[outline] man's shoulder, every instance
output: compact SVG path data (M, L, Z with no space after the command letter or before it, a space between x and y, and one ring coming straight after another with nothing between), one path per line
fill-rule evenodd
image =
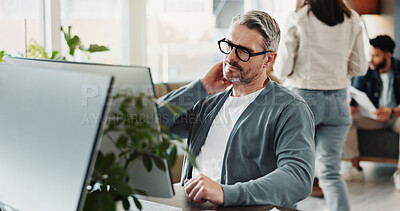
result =
M290 117L296 116L302 118L309 119L313 119L313 115L308 105L302 97L296 93L285 87L276 83L272 83L269 91L263 95L263 99L259 99L265 101L265 109L274 112L276 117L280 116L279 119L287 119Z
M289 88L272 81L272 83L273 89L275 93L273 94L278 94L276 95L286 97L289 99L287 100L293 101L297 100L304 101L302 97L289 89Z
M364 79L368 80L372 77L376 78L377 76L376 77L376 72L370 68L368 66L368 69L365 75L357 76L353 78L358 79Z
M392 62L391 60L392 64L392 68L395 72L400 73L400 59L393 57L392 58Z
M291 104L299 103L303 104L307 104L306 103L302 97L289 89L286 87L279 84L275 82L271 81L270 87L268 87L268 90L264 90L263 96L265 100L270 102L270 105L274 106L278 106L285 107Z

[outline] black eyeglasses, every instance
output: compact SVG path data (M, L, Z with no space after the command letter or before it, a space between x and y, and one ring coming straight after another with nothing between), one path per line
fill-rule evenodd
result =
M236 45L226 40L226 38L224 38L220 40L219 39L218 43L220 51L225 54L230 54L233 49L234 46L235 48L235 53L238 58L242 61L245 62L249 61L250 58L254 56L262 55L273 51L265 51L257 53L251 53L250 50L244 47Z

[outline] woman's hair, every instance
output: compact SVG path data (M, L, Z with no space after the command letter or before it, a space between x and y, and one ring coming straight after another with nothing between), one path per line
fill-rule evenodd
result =
M315 16L321 21L330 26L334 26L341 23L345 20L345 14L349 19L352 15L351 11L342 0L297 0L296 9L297 10L307 5L309 5L309 12L312 11Z

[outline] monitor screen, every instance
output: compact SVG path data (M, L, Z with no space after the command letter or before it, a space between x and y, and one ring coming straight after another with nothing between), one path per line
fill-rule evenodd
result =
M75 71L68 71L62 68L55 70L46 68L1 64L0 69L0 138L0 206L5 210L16 210L29 211L41 210L46 211L59 210L64 211L78 210L82 205L85 193L85 183L91 172L99 145L98 139L101 134L103 118L106 114L106 106L113 80L111 74L104 74ZM96 96L88 98L83 91L85 87L90 87L91 92L97 92ZM98 117L97 121L87 122L81 121L88 115L94 115Z
M4 63L26 65L33 67L44 67L54 69L65 69L78 70L84 72L91 72L111 74L114 75L114 79L113 96L117 93L126 92L136 94L143 93L151 96L155 96L155 93L150 71L148 67L129 66L107 65L88 63L82 63L61 61L53 60L35 59L15 57L4 57L3 59ZM154 167L151 172L147 172L139 159L132 166L129 171L130 177L130 184L133 188L145 191L149 196L160 197L172 197L174 193L171 176L169 171L162 171ZM151 102L146 102L144 110L142 112L147 119L158 121L157 114L157 107L155 103ZM106 136L104 136L100 148L103 153L111 152L116 152L114 145L110 139ZM110 106L110 113L117 112L119 107L118 102L112 102ZM89 121L93 121L97 118L95 117L89 117ZM119 134L114 134L116 138Z

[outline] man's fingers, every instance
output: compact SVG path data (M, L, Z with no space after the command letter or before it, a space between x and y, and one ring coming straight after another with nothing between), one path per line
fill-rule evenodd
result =
M200 186L200 187L196 193L193 198L193 201L199 203L203 203L207 201L204 197L206 194L206 190L204 186Z
M184 189L186 193L186 194L189 198L189 194L193 191L191 190L196 186L196 182L192 179L188 181L184 184Z
M194 199L195 197L198 193L200 190L204 188L203 186L203 182L201 181L197 183L195 187L193 187L193 188L189 194L188 197L192 200L196 202L198 202Z
M211 71L212 73L218 76L220 76L222 71L221 71L223 67L222 62L223 61L219 62L212 67L212 70L214 71Z
M189 195L192 191L192 189L196 187L198 183L202 180L202 175L199 176L195 178L190 179L185 185L184 183L184 187L187 194L189 197Z
M195 186L194 182L188 182L188 183L184 185L185 191L189 194Z

